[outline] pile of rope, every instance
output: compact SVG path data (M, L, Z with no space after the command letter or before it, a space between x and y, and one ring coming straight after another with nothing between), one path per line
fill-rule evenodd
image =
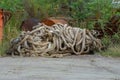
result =
M74 54L78 55L81 54L89 53L89 51L100 50L101 50L102 46L101 41L99 39L95 38L91 32L91 31L84 29L82 29L75 27L68 26L67 24L63 25L64 24L56 24L52 26L47 26L43 24L39 23L41 24L34 26L34 29L31 31L26 31L28 32L23 31L17 38L11 40L10 45L9 51L8 52L12 54L14 57L14 55L27 56L37 56L54 57L61 57L69 55Z

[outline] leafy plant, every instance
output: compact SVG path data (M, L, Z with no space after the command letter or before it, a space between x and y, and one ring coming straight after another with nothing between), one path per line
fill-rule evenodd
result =
M11 0L13 1L9 0L1 0L0 3L0 8L2 8L13 12L16 11L22 10L23 8L21 1L22 0Z

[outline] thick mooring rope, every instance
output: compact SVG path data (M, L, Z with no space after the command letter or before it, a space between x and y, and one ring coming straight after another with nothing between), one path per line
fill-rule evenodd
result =
M101 41L93 36L91 32L89 30L77 28L75 27L71 27L66 24L65 25L61 24L56 24L50 27L43 24L39 24L39 25L33 27L35 28L31 31L23 32L16 38L11 41L11 43L9 51L13 55L30 56L40 56L57 57L62 57L67 55L76 54L78 55L79 54L87 53L92 50L97 50L95 49L101 50L102 46Z

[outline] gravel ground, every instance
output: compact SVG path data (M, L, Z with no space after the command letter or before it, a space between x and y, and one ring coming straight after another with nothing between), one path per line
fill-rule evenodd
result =
M120 58L109 58L93 55L82 55L80 56L73 56L61 58L52 58L34 57L24 57L26 58L19 57L11 58L13 57L8 57L0 58L0 80L120 80Z

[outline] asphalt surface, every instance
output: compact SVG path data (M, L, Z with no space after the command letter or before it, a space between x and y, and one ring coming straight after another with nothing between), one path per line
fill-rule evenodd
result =
M73 56L61 58L52 58L34 57L29 57L31 58L25 57L26 58L16 57L17 58L8 57L0 58L0 80L120 80L120 58L114 59L116 58L108 58L99 56L91 55L93 56L87 55L82 55L80 56Z

